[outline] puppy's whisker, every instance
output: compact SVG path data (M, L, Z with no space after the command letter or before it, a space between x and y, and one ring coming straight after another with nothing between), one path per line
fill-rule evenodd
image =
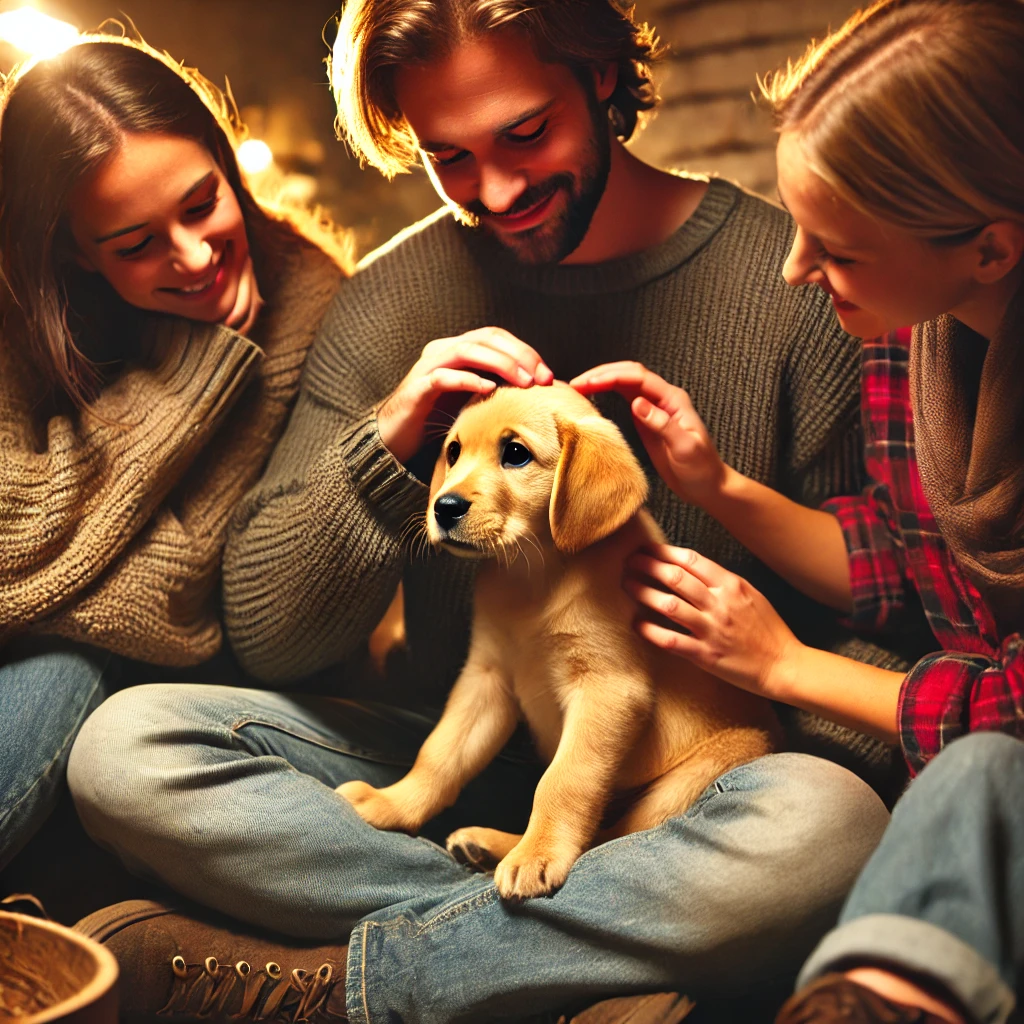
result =
M409 545L411 558L415 558L417 545L420 539L427 536L426 513L414 513L405 523L401 529L399 538L402 545Z
M540 556L541 568L543 569L545 565L545 554L542 546L533 531L526 529L523 534L523 538L537 551Z

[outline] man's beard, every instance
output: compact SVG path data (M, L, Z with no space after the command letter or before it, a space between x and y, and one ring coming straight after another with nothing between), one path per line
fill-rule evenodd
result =
M565 193L566 199L563 209L533 228L516 233L507 233L489 229L488 220L499 217L477 200L460 208L465 222L482 227L495 242L512 253L520 262L531 264L554 264L560 262L577 249L588 232L592 219L606 188L611 162L611 145L605 110L593 99L588 97L593 130L584 164L578 178L570 172L559 173L527 188L504 214L516 215L561 192Z

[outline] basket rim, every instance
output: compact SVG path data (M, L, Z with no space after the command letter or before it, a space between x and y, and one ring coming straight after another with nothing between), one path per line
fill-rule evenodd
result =
M19 1019L20 1024L42 1024L75 1013L96 1000L115 986L119 973L117 962L109 950L92 939L58 923L12 911L0 910L0 920L9 919L52 932L86 950L95 960L97 967L94 977L77 993L42 1011Z

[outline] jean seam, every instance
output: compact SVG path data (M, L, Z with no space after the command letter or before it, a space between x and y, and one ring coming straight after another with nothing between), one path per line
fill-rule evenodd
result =
M367 938L371 923L365 922L363 928L363 932L361 948L360 968L361 972L361 991L364 1016L368 1024L370 1024L370 1013L368 1003L366 975L367 945Z
M364 749L355 750L350 747L336 745L279 723L250 715L234 719L228 727L229 732L233 734L250 725L270 728L299 740L329 751L371 762L396 767L411 766L413 760L389 758Z
M488 888L453 905L421 924L414 932L415 937L426 935L436 927L443 926L453 919L468 911L475 910L493 903L500 898L497 888L492 884ZM405 922L398 921L394 923L398 927Z

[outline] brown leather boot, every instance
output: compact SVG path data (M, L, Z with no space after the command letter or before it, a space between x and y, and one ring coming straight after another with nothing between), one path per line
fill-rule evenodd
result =
M696 1006L688 997L675 993L658 993L614 998L596 1003L571 1018L561 1017L558 1024L679 1024Z
M840 974L826 974L798 992L785 1003L776 1018L775 1024L944 1024L942 1019L924 1010L894 1002Z
M347 1020L345 998L346 945L314 945L276 936L271 937L211 913L197 916L177 908L152 901L134 900L112 905L81 920L74 928L104 945L116 957L120 970L120 1018L131 1023L174 1020L308 1022L312 1024L338 1024Z

